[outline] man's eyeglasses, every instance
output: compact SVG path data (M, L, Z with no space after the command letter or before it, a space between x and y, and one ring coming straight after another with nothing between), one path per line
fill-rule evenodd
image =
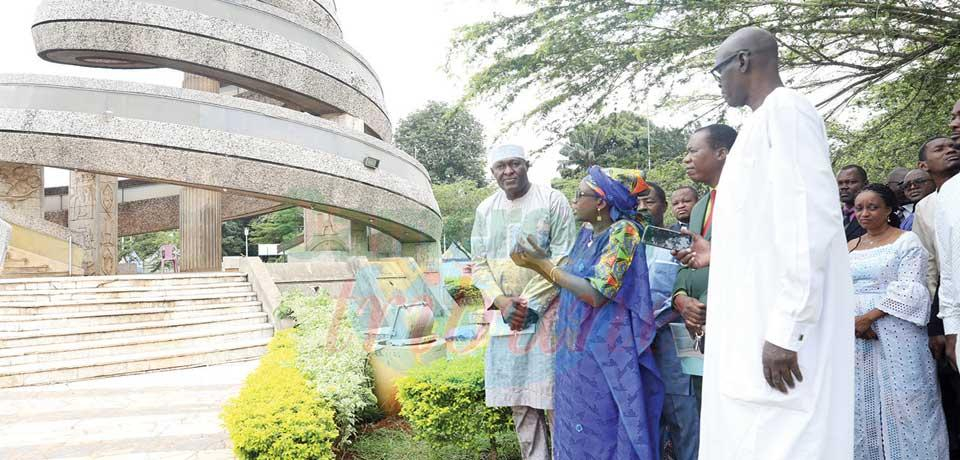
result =
M904 190L906 190L917 187L917 188L922 186L927 183L932 181L932 179L918 179L911 181L906 181L901 183Z
M577 191L576 189L574 201L577 201L584 197L602 198L599 195L595 194L585 193L582 191L578 189Z
M723 60L710 70L711 74L716 80L719 84L721 81L721 73L725 67L731 63L735 59L745 52L748 57L751 51L747 49L742 49L737 51L728 57Z

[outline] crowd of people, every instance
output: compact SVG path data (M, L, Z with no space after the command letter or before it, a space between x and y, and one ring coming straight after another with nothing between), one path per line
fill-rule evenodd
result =
M744 28L731 35L718 49L713 71L728 105L753 110L738 131L721 123L700 128L690 136L683 161L688 177L710 192L686 186L667 193L636 170L589 168L570 203L559 191L528 181L529 160L519 146L502 146L490 152L491 171L500 189L478 207L471 240L474 257L473 278L492 314L486 360L486 401L489 406L511 408L523 459L842 460L957 459L960 382L956 369L956 336L960 326L960 178L960 100L952 110L949 136L934 137L921 144L915 169L895 168L884 181L871 183L864 168L852 164L833 173L824 122L809 100L780 81L776 37L760 28ZM646 226L662 227L668 209L678 221L672 228L690 236L691 247L672 251L641 242ZM687 334L703 358L679 355L675 334Z

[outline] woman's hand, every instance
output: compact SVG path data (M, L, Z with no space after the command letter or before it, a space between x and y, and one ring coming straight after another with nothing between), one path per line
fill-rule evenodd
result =
M514 247L511 253L511 258L516 265L526 268L535 269L542 263L549 260L547 252L538 245L535 239L532 235L527 235L527 242L530 244L529 249L524 247L519 241Z
M855 336L858 338L868 340L874 340L878 339L876 332L871 328L875 320L870 314L864 314L866 315L857 316L855 322Z

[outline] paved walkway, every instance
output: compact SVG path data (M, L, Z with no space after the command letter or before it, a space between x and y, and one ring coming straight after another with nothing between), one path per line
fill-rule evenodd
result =
M219 418L222 404L237 393L244 379L257 365L256 361L208 367L85 381L65 384L7 389L0 390L0 460L66 459L153 460L233 460L231 445Z

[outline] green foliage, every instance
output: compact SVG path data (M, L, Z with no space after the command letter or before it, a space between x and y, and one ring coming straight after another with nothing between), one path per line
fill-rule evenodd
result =
M584 177L588 168L593 165L609 167L647 169L648 151L647 120L631 112L618 112L606 116L597 121L578 124L570 132L560 153L568 159L558 167L562 177L577 179ZM649 128L650 132L650 163L656 165L676 159L685 149L688 133L680 129L664 129L651 124Z
M449 184L437 184L432 187L443 218L443 235L447 244L457 240L465 249L470 250L470 237L477 208L481 202L496 190L495 186L477 186L476 182L469 180L464 180Z
M279 332L271 341L267 353L261 360L259 367L248 376L238 396L227 402L221 416L232 439L236 455L243 459L333 460L333 441L339 436L334 420L334 410L310 385L304 375L296 366L296 336L293 330Z
M250 239L250 244L285 244L292 241L302 234L304 225L303 216L303 208L297 207L293 207L282 210L261 216L254 220L250 225L251 230Z
M290 309L298 321L297 364L321 397L330 402L335 412L335 420L341 434L337 447L347 444L356 431L356 425L361 413L377 402L372 390L372 380L368 374L367 355L360 337L354 332L352 319L347 309L340 307L325 294L308 296L296 291L284 293L280 309Z
M837 124L830 125L830 136L838 142L834 146L834 165L836 169L848 164L859 164L867 170L871 181L885 183L888 173L896 167L915 168L919 160L919 149L921 144L932 136L949 134L948 119L953 105L960 94L957 90L960 74L955 74L949 79L940 79L936 74L921 73L920 69L908 71L898 79L876 85L868 90L864 99L856 106L879 115L868 120L862 127L852 128ZM960 52L954 51L955 59L960 59Z
M433 184L447 184L467 180L483 185L485 178L485 145L482 125L462 106L450 106L443 103L431 101L424 108L413 113L401 121L397 129L395 140L398 147L416 158L429 171Z
M414 370L407 376L397 381L398 399L402 406L401 415L409 421L417 437L435 448L450 444L465 447L487 440L495 447L497 433L510 429L512 423L509 408L489 408L485 403L483 354L460 357L450 361L440 360Z
M454 445L445 445L432 448L427 444L414 438L412 434L403 429L393 428L384 428L361 434L349 450L351 457L356 460L395 460L399 459L434 460L489 460L490 456L490 443L485 440L481 443L476 443L466 448ZM511 430L505 430L495 436L497 448L497 460L521 460L516 434Z
M121 259L135 252L141 259L145 261L150 257L158 253L160 247L167 244L173 244L180 247L180 236L179 231L175 230L163 231L125 237L120 238L120 245L119 258ZM144 266L144 271L156 271L159 267L159 256L153 266L148 267Z
M546 119L547 127L562 134L578 122L615 110L670 105L692 123L711 112L714 121L725 106L708 72L715 62L716 47L732 32L746 25L760 26L776 33L781 44L781 62L787 85L811 93L827 115L856 103L869 118L881 117L857 139L881 138L871 149L874 155L899 154L914 138L889 143L896 135L920 136L945 124L941 98L955 96L960 66L960 3L953 0L912 1L890 0L864 1L799 1L715 0L709 1L525 0L523 14L498 17L463 28L454 42L450 68L467 68L472 73L465 100L493 99L500 110L515 109L518 98L539 101L517 121ZM940 120L928 125L923 111Z
M253 220L250 218L246 218L223 222L221 231L222 237L222 256L243 256L246 248L245 242L244 228L248 227ZM249 247L251 256L256 254L256 246L254 245Z
M444 279L445 288L452 298L461 306L465 307L469 305L483 304L482 292L472 283L464 283L461 279L451 278Z

